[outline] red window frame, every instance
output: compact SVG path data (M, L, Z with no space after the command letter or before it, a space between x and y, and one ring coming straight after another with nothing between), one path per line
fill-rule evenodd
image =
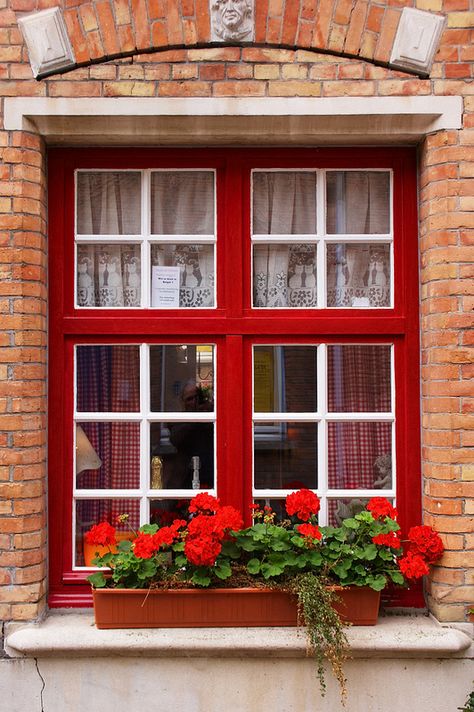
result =
M92 604L86 574L72 569L72 509L73 355L75 343L156 343L220 343L218 357L217 413L222 414L217 431L217 460L220 473L218 494L222 501L248 512L252 488L252 460L251 343L315 343L376 342L395 343L396 402L397 506L402 529L419 523L421 510L419 390L419 320L416 154L411 148L277 149L57 149L49 151L49 307L49 523L50 579L49 604L53 607L78 607ZM309 168L358 169L385 168L393 170L394 271L394 308L380 310L328 309L251 309L250 208L250 172L256 168ZM217 172L217 308L200 310L113 309L96 311L74 308L74 171L78 169L216 168ZM396 605L423 605L420 588L396 593ZM226 364L232 364L232 377L224 378Z

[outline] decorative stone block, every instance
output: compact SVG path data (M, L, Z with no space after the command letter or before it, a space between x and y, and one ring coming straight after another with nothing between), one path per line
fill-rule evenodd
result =
M72 68L75 64L75 58L60 7L55 7L20 17L18 23L23 35L28 49L31 67L35 77L39 77L56 72L61 69Z
M405 7L402 13L394 43L390 60L390 65L398 68L416 72L425 75L429 74L446 21L444 17L420 10Z
M210 0L211 32L211 41L216 42L236 43L243 42L252 42L255 36L254 5L255 0Z

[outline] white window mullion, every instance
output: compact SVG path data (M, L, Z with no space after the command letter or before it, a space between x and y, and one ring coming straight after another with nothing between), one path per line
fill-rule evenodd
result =
M327 422L326 418L327 414L327 353L326 344L319 344L317 352L317 386L318 408L321 417L318 427L318 491L321 501L321 507L319 520L323 524L327 523L327 459Z
M140 486L141 490L140 505L140 525L144 524L148 522L149 512L148 499L145 493L149 490L150 480L150 438L149 434L150 430L149 423L146 416L150 409L149 344L140 344L140 413L141 417L140 436Z
M325 266L326 262L325 251L325 242L323 237L325 234L325 206L326 202L325 193L325 171L320 169L316 171L317 175L317 198L316 202L317 210L317 233L320 238L317 250L317 304L318 308L323 308L326 304L326 281Z

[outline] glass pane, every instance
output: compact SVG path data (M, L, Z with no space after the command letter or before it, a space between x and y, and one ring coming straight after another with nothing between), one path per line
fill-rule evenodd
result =
M276 244L272 245L253 245L253 307L282 307L305 308L317 306L316 257L317 245L294 244L296 245Z
M214 347L210 345L192 345L179 344L150 346L150 366L151 410L155 412L212 412L214 408Z
M169 423L150 423L150 489L208 489L214 487L214 424L206 422L191 422L182 421Z
M140 525L140 500L127 498L124 499L98 499L76 500L75 562L76 566L91 566L96 553L103 554L107 553L108 548L102 549L95 545L88 545L84 538L85 534L94 525L106 521L116 528L118 540L130 537L130 529L137 530ZM121 523L117 521L117 517L122 514L129 514L128 522Z
M326 173L326 183L327 233L332 234L388 234L390 230L390 173L382 171L340 171Z
M317 424L300 422L266 422L254 424L254 486L258 489L282 489L317 488Z
M317 388L316 381L317 359L317 348L312 346L254 346L254 412L315 412L317 408Z
M164 245L152 245L151 252L152 271L151 278L151 307L177 308L182 307L188 308L197 307L213 307L215 302L214 295L215 271L213 245L184 244L168 244Z
M139 235L141 231L141 176L139 172L77 172L77 234L106 235Z
M214 173L210 171L165 171L151 173L151 234L209 235L214 234Z
M391 412L391 347L387 345L328 345L327 349L328 357L328 411L333 412Z
M277 523L289 518L285 507L285 499L279 499L267 498L263 499L255 499L254 502L256 504L261 508L267 507L271 507L272 511L276 516L274 521Z
M328 525L337 527L340 526L344 519L352 517L365 509L369 500L362 498L338 498L340 499L328 500Z
M327 307L351 307L362 308L390 306L390 246L386 244L351 244L343 243L327 245Z
M150 523L154 523L160 526L168 526L176 519L188 519L188 508L190 499L152 499L150 502Z
M77 248L77 306L82 307L139 307L141 300L141 254L140 245L127 244L87 245L79 244Z
M392 439L392 424L380 422L330 422L328 426L328 484L330 488L339 489L383 489L392 487L392 465L391 461Z
M81 489L137 489L140 485L140 424L136 422L83 422L76 425L76 488Z
M76 347L76 395L78 412L138 412L140 408L140 364L139 347L135 345L88 345Z
M312 172L299 172L283 171L281 172L256 172L252 173L253 183L253 234L316 234L316 174Z

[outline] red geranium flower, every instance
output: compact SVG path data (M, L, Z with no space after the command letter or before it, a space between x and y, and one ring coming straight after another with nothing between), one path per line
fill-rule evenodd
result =
M185 543L184 552L188 560L191 563L197 566L213 566L221 550L221 544L216 538L211 536L193 537L188 536Z
M409 551L420 555L429 563L435 563L442 555L444 551L444 546L440 537L430 526L420 525L411 528L408 533L409 547Z
M219 500L215 497L204 492L195 496L191 501L189 505L189 513L204 512L210 512L214 513L218 510L220 505Z
M429 572L429 568L425 560L421 556L409 551L404 558L399 559L398 563L400 570L405 577L409 579L416 579L428 574Z
M133 546L135 556L144 559L148 559L152 557L154 553L158 550L160 544L155 541L155 535L150 534L146 533L140 533L134 541Z
M316 515L319 511L320 507L320 500L313 492L307 489L302 489L297 492L289 494L286 498L286 511L290 516L295 515L302 521L308 521L312 515Z
M306 538L314 540L322 540L322 533L317 526L307 523L305 524L298 525L297 529L300 534Z
M397 511L387 499L382 497L374 497L368 502L367 506L367 510L372 513L373 519L382 519L388 517L392 519L396 519L397 515Z
M244 523L240 512L232 506L228 505L220 508L215 515L215 519L219 526L228 531L237 531L243 528Z
M116 545L116 531L114 527L107 522L103 522L93 526L86 534L86 540L88 544L100 546L112 546Z
M401 541L399 536L399 532L392 532L384 534L382 533L372 537L372 542L378 545L386 546L392 548L397 549L401 549Z

